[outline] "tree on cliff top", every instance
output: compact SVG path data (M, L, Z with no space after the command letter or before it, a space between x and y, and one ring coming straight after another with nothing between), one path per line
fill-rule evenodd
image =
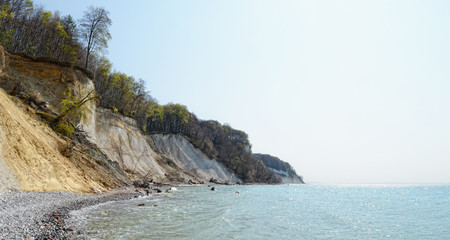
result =
M92 51L103 51L107 46L108 41L112 38L108 28L113 23L109 17L109 12L103 8L90 6L88 10L84 12L84 17L80 20L81 34L82 38L86 43L86 57L85 66L87 69L89 62L89 57Z
M62 62L75 63L79 60L80 45L77 38L77 30L76 25L70 16L62 16L57 12L46 11L40 7L34 8L32 0L0 0L0 43L7 51L15 53L21 53L30 56L47 58Z

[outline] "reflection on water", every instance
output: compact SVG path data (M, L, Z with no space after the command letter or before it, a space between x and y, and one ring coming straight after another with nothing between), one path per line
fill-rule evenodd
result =
M126 201L108 203L73 212L73 222L88 232L90 238L97 239L450 239L450 186L369 185L288 185L283 186L218 186L216 192L207 187L179 187L177 192ZM137 206L143 202L146 206Z

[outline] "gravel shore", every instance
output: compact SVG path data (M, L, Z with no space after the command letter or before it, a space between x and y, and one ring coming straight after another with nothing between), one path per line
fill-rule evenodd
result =
M77 229L73 226L66 226L64 219L67 219L70 211L105 202L131 199L143 194L130 190L112 193L96 194L81 194L60 192L42 193L28 193L18 192L4 193L0 194L0 239L76 239L80 230Z

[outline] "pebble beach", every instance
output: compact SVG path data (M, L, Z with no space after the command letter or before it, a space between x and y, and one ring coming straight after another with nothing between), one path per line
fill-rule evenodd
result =
M68 216L70 211L110 201L117 201L135 198L143 194L130 190L125 190L120 192L97 194L83 194L60 192L52 192L48 193L40 192L18 192L0 193L0 239L81 239L83 234L83 229L78 229L74 226L67 226L65 220Z

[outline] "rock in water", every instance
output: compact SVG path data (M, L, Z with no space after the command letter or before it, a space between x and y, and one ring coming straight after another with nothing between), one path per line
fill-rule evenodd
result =
M216 189L217 188L213 187L212 186L211 191L215 191Z
M165 193L168 193L172 191L177 191L177 188L173 187L171 187L165 191L167 192Z

